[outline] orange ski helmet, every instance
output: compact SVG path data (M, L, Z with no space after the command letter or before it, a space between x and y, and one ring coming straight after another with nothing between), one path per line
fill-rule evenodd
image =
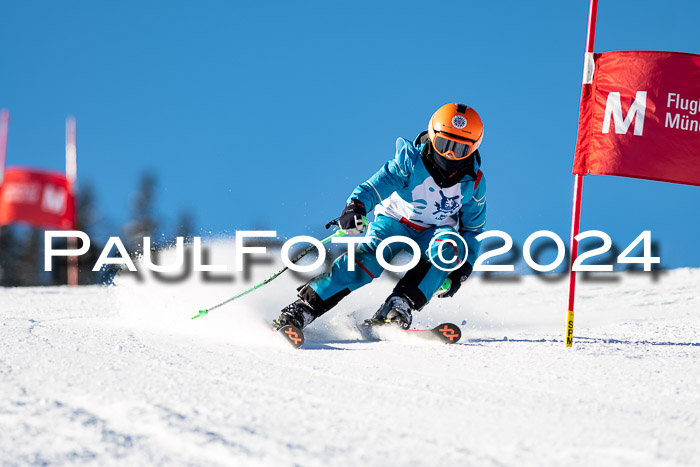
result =
M443 157L450 160L460 160L465 159L474 153L482 142L484 130L481 118L475 110L465 105L456 103L449 103L439 108L431 117L428 128L429 138L436 152Z

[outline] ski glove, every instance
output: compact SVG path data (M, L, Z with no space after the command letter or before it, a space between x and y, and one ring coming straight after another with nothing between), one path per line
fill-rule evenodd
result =
M357 200L352 200L344 209L338 221L338 224L341 230L345 231L349 235L357 235L363 233L365 228L363 217L366 216L366 210L363 204Z
M462 282L466 281L473 269L473 267L469 262L465 262L461 267L451 272L448 276L451 282L449 289L443 293L438 296L441 298L445 298L454 296L461 286Z

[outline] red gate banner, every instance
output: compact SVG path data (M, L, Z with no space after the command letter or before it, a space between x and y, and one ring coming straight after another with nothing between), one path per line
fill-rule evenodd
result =
M0 225L9 224L15 222L23 222L38 227L62 229L73 229L75 224L75 215L74 198L71 192L69 183L65 175L61 174L34 170L30 169L8 168L5 173L3 182L0 188Z
M579 118L578 137L574 160L573 174L615 175L700 186L700 55L681 53L645 51L623 51L594 54L595 69L591 85L584 86Z

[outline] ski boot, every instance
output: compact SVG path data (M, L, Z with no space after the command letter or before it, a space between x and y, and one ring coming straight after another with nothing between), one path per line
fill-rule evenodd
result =
M273 321L273 327L276 331L285 326L290 325L294 326L301 330L315 319L312 308L308 303L301 299L300 298L283 309L279 317Z
M391 295L377 311L371 319L365 320L365 325L369 327L380 325L389 324L397 325L403 329L409 329L412 322L412 314L413 310L411 302L407 298L400 295Z

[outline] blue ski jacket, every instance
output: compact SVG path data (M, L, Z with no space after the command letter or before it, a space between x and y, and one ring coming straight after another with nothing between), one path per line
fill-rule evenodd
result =
M421 143L421 134L413 143L401 137L396 140L396 156L389 161L370 178L355 189L348 199L348 203L355 199L363 203L368 213L375 208L375 214L389 216L419 231L437 227L449 226L455 228L466 241L468 248L467 261L473 265L479 253L480 243L475 238L484 231L486 220L486 182L480 167L480 159L477 153L471 156L474 160L474 173L466 175L449 187L440 187L429 172L421 156L426 142Z

